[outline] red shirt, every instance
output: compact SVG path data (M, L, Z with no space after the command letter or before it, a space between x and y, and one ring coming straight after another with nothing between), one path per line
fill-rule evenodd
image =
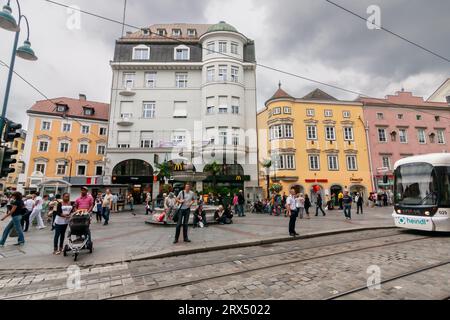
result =
M93 208L94 201L93 197L89 194L85 195L87 196L80 196L80 197L76 199L75 203L78 210L89 210L92 206Z

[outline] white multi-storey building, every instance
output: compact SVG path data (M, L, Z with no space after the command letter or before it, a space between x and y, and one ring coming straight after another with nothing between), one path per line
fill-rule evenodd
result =
M199 191L205 190L212 185L228 187L232 190L244 188L250 197L257 185L256 83L254 43L229 24L221 22L215 25L197 24L177 24L155 25L135 33L129 33L117 41L114 59L111 63L113 74L109 137L108 142L106 175L110 177L113 184L129 184L137 194L152 190L154 195L158 193L158 182L154 176L162 163L170 164L170 175L166 179L176 187L180 187L187 181L193 182ZM204 166L215 161L221 165L221 171L215 176L203 171Z

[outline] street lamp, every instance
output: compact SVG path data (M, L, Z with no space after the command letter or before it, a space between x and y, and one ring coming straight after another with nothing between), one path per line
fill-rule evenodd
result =
M12 78L14 72L15 58L18 56L23 59L31 61L35 61L38 59L34 52L31 48L31 44L29 40L30 32L28 18L22 14L19 0L16 0L19 18L18 23L12 14L12 10L10 4L10 0L9 0L0 13L0 28L16 33L14 43L11 60L10 64L6 89L0 121L0 132L3 132L7 108L11 86ZM27 28L27 38L22 46L18 47L20 32L20 24L24 18Z

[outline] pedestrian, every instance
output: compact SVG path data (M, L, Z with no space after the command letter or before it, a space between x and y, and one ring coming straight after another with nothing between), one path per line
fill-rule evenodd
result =
M134 198L131 192L130 192L127 197L127 201L130 208L130 210L135 217L137 215L134 212Z
M60 255L63 250L65 236L70 217L73 211L73 207L70 201L70 197L69 193L63 193L62 201L57 203L57 207L55 213L55 217L54 228L55 232L54 239L54 248L53 255ZM59 242L59 247L57 246Z
M308 195L306 193L304 196L304 204L305 212L309 220L310 216L309 213L309 209L312 205Z
M150 192L147 192L145 200L146 209L146 213L144 214L149 215L149 213L152 213L152 209L151 204L152 200L152 196Z
M88 192L88 187L84 186L80 188L81 194L75 201L74 204L74 210L77 211L81 211L89 213L91 213L93 209L95 202L93 197ZM88 234L90 242L92 240L91 235L90 229L88 229Z
M43 198L36 194L33 194L34 206L29 218L29 222L31 225L33 221L36 217L37 225L37 229L40 230L44 228L45 228L45 226L41 215L43 202Z
M290 195L286 199L286 203L285 208L290 219L289 220L289 235L293 237L299 235L295 230L295 226L297 217L298 215L296 201L295 190L293 187L290 191Z
M51 220L48 218L49 206L50 201L49 199L49 195L45 195L43 196L42 211L42 216L47 219L47 223L50 223Z
M104 224L103 225L105 226L109 224L110 214L111 213L113 197L111 193L110 189L106 189L106 192L103 198L102 203L102 207L101 216L102 216L104 220Z
M96 221L97 223L101 223L102 221L102 197L101 193L98 193L96 198L95 199L95 203L93 209L93 211L96 215Z
M193 228L200 227L200 228L205 227L207 227L206 213L203 209L203 201L199 201L198 207L197 208L194 213L193 226Z
M214 215L214 219L219 225L223 225L226 224L226 219L225 210L223 206L224 205L219 205L218 209L216 210Z
M22 199L22 194L19 192L13 192L12 199L10 203L10 208L7 212L5 216L1 218L1 222L5 220L9 217L11 217L11 221L7 224L3 232L2 237L0 241L0 246L3 247L9 235L13 228L14 228L18 236L18 241L16 245L20 246L25 244L24 234L22 230L21 221L26 209L25 208L24 203Z
M238 195L235 193L233 196L232 204L234 208L235 212L236 213L237 213L240 218L241 215L240 214L238 198Z
M357 214L360 214L360 211L362 215L363 213L363 197L359 192L356 194L355 201L355 202L357 206Z
M346 219L351 220L351 214L352 198L346 190L342 200L343 204L344 216L345 214Z
M191 185L188 183L183 191L179 192L177 199L177 203L180 204L178 215L178 219L177 221L175 238L173 243L175 244L178 243L179 238L181 229L181 226L183 226L183 236L184 242L188 243L192 241L188 237L188 226L190 214L191 207L195 200L195 193L191 189Z
M31 194L26 196L25 205L25 212L22 218L21 224L24 232L28 232L29 227L30 223L30 216L32 212L34 205L34 199L33 201L32 196Z
M338 198L339 209L342 210L343 210L343 199L342 201L344 194L343 196L342 190L340 193L339 191Z
M297 195L296 200L296 206L300 219L304 219L303 218L305 211L305 199L302 193L301 193ZM309 213L307 213L307 219L310 219Z
M175 195L173 192L169 192L169 195L165 198L164 203L164 208L166 215L165 213L164 223L167 223L169 219L172 219L174 212L175 214L176 207L175 209L176 204L176 200Z
M243 191L244 190L240 190L238 194L238 200L239 216L241 217L245 217L245 197Z
M322 212L323 216L327 216L326 215L322 207L323 203L322 198L320 193L317 194L316 203L316 212L315 216L318 216L319 212L319 210Z
M118 205L117 207L118 201L118 196L115 192L115 194L113 194L113 203L112 212L116 213L117 211L118 213Z

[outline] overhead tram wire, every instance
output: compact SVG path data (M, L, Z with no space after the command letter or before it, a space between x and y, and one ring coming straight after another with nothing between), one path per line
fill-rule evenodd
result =
M387 102L383 99L375 98L363 93L320 81L286 71L259 63L246 61L247 62L266 69L287 75L318 84L329 87L334 89L364 97L370 98L391 106L398 106L407 109L417 110L416 108L411 106L406 106L402 104ZM44 1L59 6L72 9L91 16L104 20L139 30L144 28L139 27L107 17L77 8L73 8L68 5L51 0L42 0ZM202 44L194 45L191 43L183 41L182 40L167 36L162 36L153 32L148 30L150 34L155 34L161 37L192 47L198 47L203 48ZM43 94L16 72L13 72L42 95L49 101L53 102ZM205 49L210 52L219 54L226 57L236 58L233 56L213 50ZM429 114L437 117L437 114L421 110L422 113ZM450 117L439 115L442 118L450 120ZM7 65L0 60L3 64Z
M429 49L411 40L410 40L403 36L395 32L380 25L378 25L374 23L372 23L373 25L382 30L418 48L430 54L447 62L450 62L450 58L445 57L440 54ZM325 0L325 1L334 6L366 22L367 22L367 18L362 16L359 14L338 4L337 3L330 0Z

